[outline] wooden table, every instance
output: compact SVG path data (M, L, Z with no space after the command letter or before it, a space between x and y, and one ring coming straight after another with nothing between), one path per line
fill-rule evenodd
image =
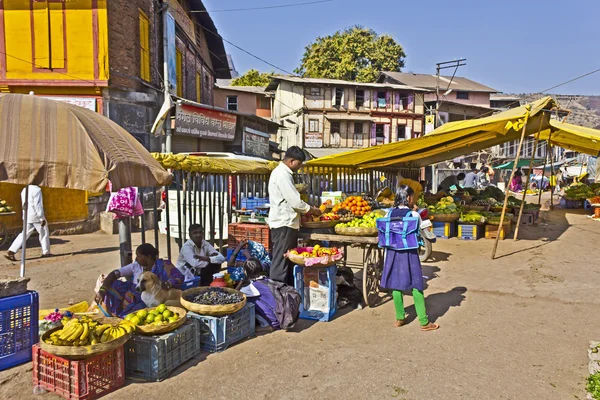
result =
M308 233L300 232L297 237L310 241L326 241L331 243L330 247L336 246L344 248L344 257L342 261L343 265L350 268L359 269L363 269L362 283L363 295L366 305L371 307L379 303L383 297L379 290L383 266L383 250L378 247L378 237L366 237L319 233ZM353 247L359 247L363 249L363 257L362 263L352 262L348 261L348 246Z

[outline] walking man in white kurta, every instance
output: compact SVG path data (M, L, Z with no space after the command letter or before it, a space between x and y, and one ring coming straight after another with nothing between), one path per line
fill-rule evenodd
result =
M42 257L51 257L49 231L47 222L45 218L42 193L40 187L31 184L29 187L28 205L27 220L27 232L26 239L27 241L35 229L38 233L42 251ZM9 249L5 257L12 261L16 261L15 255L19 250L23 244L23 231L17 237ZM26 191L24 188L21 194L22 205L25 201L25 195Z

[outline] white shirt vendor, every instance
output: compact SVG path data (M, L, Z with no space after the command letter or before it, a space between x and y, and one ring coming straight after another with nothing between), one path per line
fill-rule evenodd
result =
M206 241L204 240L199 248L191 239L186 241L182 247L177 261L176 266L183 275L186 281L193 279L199 274L201 269L206 267L210 264L221 264L225 261L225 257ZM210 258L210 262L199 260L195 256L202 256Z
M284 227L288 227L297 230L300 228L300 214L304 214L311 210L311 206L301 200L300 195L295 186L291 169L282 162L272 171L269 181L269 198L270 202L269 217L269 228L274 229Z

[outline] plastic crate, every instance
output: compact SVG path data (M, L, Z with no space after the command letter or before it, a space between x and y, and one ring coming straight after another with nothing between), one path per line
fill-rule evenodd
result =
M228 225L228 247L235 248L242 239L250 240L262 244L269 253L272 249L271 244L270 231L268 225L258 224L236 223L232 223Z
M564 198L560 200L560 204L563 208L570 209L578 209L583 208L583 201L581 200L572 200L564 199Z
M483 226L476 225L462 224L458 224L458 239L465 240L476 240L480 239L483 235Z
M134 335L125 345L125 370L128 378L150 381L161 381L167 378L173 370L200 353L200 337L198 328L195 324L188 322L172 332L166 334L151 336Z
M255 307L253 303L248 302L241 310L233 314L221 317L217 317L201 315L192 312L188 312L188 316L196 325L200 332L202 350L210 352L221 352L231 345L247 338L255 335Z
M196 277L196 278L186 281L182 284L180 289L183 291L192 288L199 287L200 285L201 277Z
M300 293L301 298L299 318L326 322L331 320L337 311L336 281L337 265L322 268L314 267L310 267L306 268L297 264L294 268L294 282L296 290ZM318 283L319 288L311 287L310 282Z
M264 205L269 204L269 198L249 197L247 198L242 198L241 205L242 209L251 210L253 210Z
M511 233L511 227L510 225L504 226L499 231L499 226L495 225L486 225L485 230L485 238L488 239L496 239L496 238L499 232L500 236L500 239L503 240Z
M522 214L521 219L521 225L533 225L535 220L535 218L533 214Z
M432 228L431 228L433 232L437 238L447 239L456 236L456 222L448 222L432 221Z
M33 345L33 384L68 399L87 400L96 399L122 387L125 383L124 350L123 346L111 351L83 360L72 360L53 355L42 350L38 345Z
M0 298L0 371L25 362L31 361L32 357L32 345L39 343L39 296L37 292L32 291L19 295Z

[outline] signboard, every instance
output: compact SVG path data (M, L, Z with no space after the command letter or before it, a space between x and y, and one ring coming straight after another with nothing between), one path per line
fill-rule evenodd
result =
M269 135L265 133L249 128L245 128L243 135L242 150L243 154L252 155L265 158L271 158L271 154L269 150Z
M234 140L235 134L237 117L235 115L201 107L177 104L176 108L175 125L175 134L180 135L221 140Z
M95 112L97 103L96 98L76 97L68 97L42 96L38 97L48 98L53 100L60 101L79 106L90 110Z
M432 132L435 128L435 115L427 115L425 118L425 134L428 134Z
M318 132L309 132L305 133L305 147L308 148L319 148L323 147L323 134Z
M175 21L174 17L169 12L165 12L164 23L165 28L164 31L164 40L166 44L166 50L167 76L171 93L177 94L177 76L176 53L176 44Z

